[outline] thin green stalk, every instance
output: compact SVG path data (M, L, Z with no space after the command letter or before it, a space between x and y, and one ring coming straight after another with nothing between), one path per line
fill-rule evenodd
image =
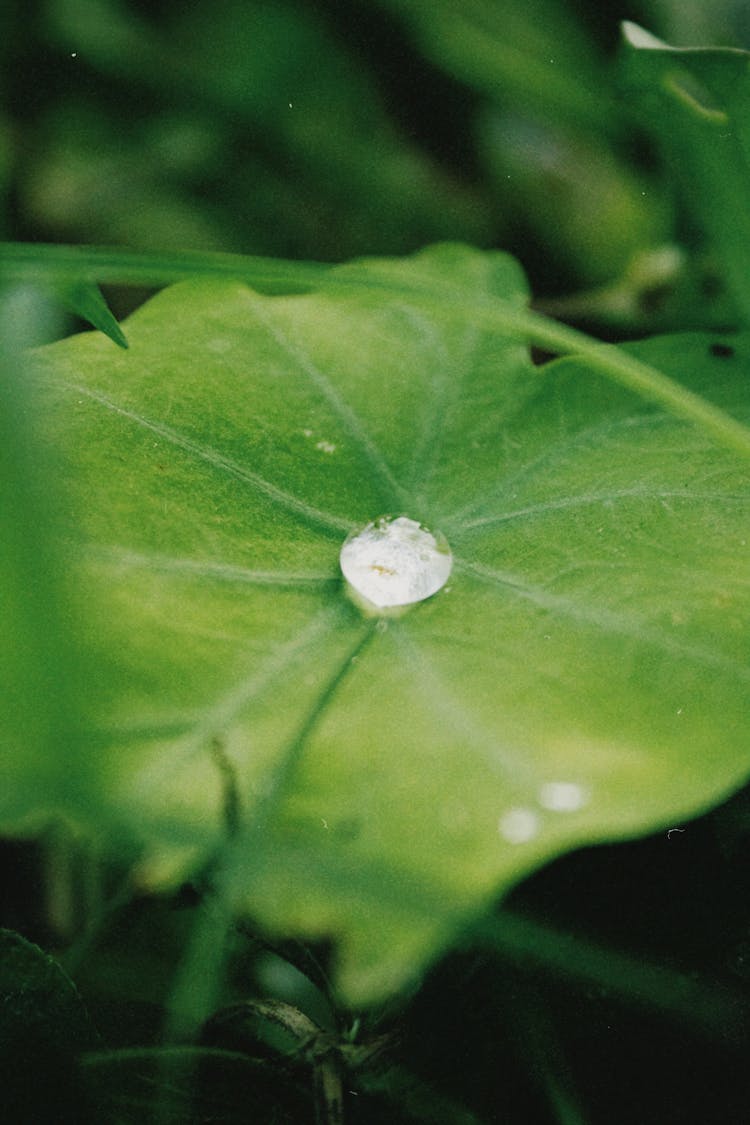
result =
M0 248L0 279L19 282L84 279L102 284L125 284L157 287L197 276L211 276L246 280L258 287L274 292L285 292L307 290L324 280L331 267L320 263L296 262L253 256L236 255L231 253L190 251L145 253L116 248L28 243L1 243Z
M496 308L490 319L508 330L522 333L529 342L563 355L581 355L596 370L620 384L661 405L674 415L697 425L720 444L750 458L750 429L719 408L697 395L649 364L643 363L615 345L605 344L579 331L530 311Z

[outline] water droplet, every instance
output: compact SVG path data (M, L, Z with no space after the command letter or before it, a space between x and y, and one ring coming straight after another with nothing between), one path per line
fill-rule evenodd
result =
M349 536L343 545L340 556L341 569L356 600L365 609L382 609L409 605L426 599L443 587L451 572L452 556L446 541L439 533L434 534L414 520L401 516L397 518L383 517L366 525L362 530Z
M528 842L537 835L540 827L540 822L538 814L530 809L522 807L515 807L509 809L500 816L498 823L498 831L504 837L506 841L512 844L520 844Z
M540 787L538 800L540 805L545 809L556 812L574 812L580 810L588 802L588 797L583 787L574 782L562 781L551 781L545 783Z

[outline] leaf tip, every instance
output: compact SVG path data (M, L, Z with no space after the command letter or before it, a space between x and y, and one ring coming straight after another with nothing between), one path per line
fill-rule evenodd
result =
M669 45L664 42L642 27L634 22L627 20L621 22L621 31L623 38L628 45L637 49L658 50L669 49Z

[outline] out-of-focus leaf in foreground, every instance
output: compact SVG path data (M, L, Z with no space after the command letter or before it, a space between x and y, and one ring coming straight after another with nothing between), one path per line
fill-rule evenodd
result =
M239 904L270 930L335 939L341 992L353 1004L372 1001L402 987L487 902L543 862L581 843L623 837L681 820L720 799L748 774L749 492L746 465L691 428L569 359L536 369L519 341L480 328L428 292L524 304L525 284L514 260L457 246L438 246L406 260L344 266L381 279L369 292L331 288L299 297L263 297L232 281L187 281L162 292L128 320L128 353L93 333L78 336L38 352L47 390L40 427L66 464L63 485L78 516L65 533L95 667L89 683L87 791L97 796L79 811L105 830L126 826L150 852L149 878L167 882L214 853L231 827L231 888ZM444 533L454 553L454 572L443 590L398 617L368 618L346 597L339 571L339 548L349 532L384 514L408 516ZM746 413L750 337L713 347L711 337L692 335L644 341L635 352L742 418Z
M80 679L79 652L71 621L63 565L52 530L61 516L54 455L35 440L37 398L33 371L21 352L31 344L54 336L59 326L48 299L35 287L17 286L0 292L0 525L3 531L0 556L0 619L3 625L3 644L0 653L0 770L3 780L0 808L5 827L29 823L29 813L44 814L56 801L77 803L83 795L69 791L86 773L76 770L73 760L81 743L76 704Z

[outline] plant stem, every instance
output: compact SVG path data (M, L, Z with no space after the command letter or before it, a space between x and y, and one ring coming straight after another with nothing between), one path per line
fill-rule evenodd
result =
M497 309L486 318L510 330L521 331L530 343L547 348L561 355L580 355L596 370L622 385L663 406L671 413L697 425L722 445L750 458L750 429L720 409L650 365L643 363L615 345L605 344L579 331L527 310Z
M280 1027L292 1038L312 1068L315 1111L317 1125L344 1125L342 1067L337 1040L330 1033L326 1032L304 1013L288 1003L277 1000L249 1000L231 1010L263 1019Z
M323 1056L313 1064L314 1091L317 1125L344 1125L343 1094L343 1088L340 1062L334 1055L330 1053Z

